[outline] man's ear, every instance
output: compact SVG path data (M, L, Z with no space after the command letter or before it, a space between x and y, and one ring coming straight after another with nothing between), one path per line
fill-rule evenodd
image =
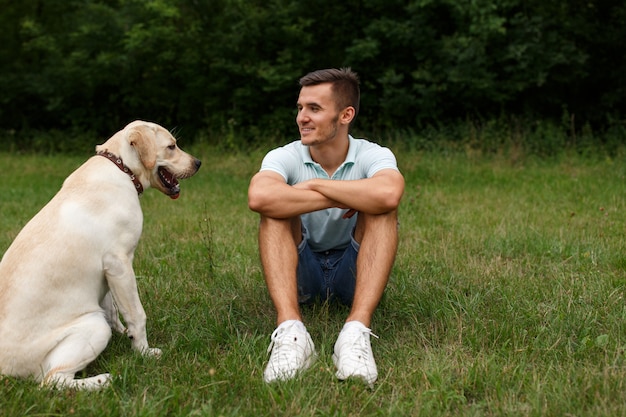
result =
M343 124L350 124L354 118L356 112L354 108L355 107L349 106L347 107L341 111L340 116L340 122Z

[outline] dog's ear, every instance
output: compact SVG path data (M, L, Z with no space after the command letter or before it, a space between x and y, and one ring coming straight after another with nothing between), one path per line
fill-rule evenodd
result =
M149 170L153 169L156 164L156 148L154 142L154 132L148 126L139 126L132 128L128 135L130 145L134 147L137 152L142 163Z

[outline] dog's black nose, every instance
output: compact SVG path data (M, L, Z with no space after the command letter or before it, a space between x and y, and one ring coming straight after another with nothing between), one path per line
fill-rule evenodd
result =
M196 170L200 168L201 164L201 161L199 159L195 159L195 162Z

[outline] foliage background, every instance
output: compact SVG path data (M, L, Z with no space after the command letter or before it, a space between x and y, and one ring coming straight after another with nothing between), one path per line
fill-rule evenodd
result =
M531 0L348 0L344 1L262 0L0 0L0 126L19 148L37 147L28 131L88 132L108 136L132 119L144 118L177 130L192 141L201 136L222 144L242 136L244 145L294 134L293 120L298 78L311 70L329 67L350 66L362 76L362 113L354 129L376 135L399 130L422 133L434 128L452 140L497 122L513 135L544 134L547 124L558 131L565 144L579 143L582 134L594 145L610 146L626 142L626 60L622 45L626 35L626 3L603 0L570 0L558 2Z

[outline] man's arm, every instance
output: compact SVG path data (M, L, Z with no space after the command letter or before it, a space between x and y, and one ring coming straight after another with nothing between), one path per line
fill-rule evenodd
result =
M282 176L276 172L267 170L259 172L251 179L248 191L248 204L250 209L265 216L275 218L288 218L297 216L306 213L332 207L336 207L337 203L330 200L317 191L304 189L288 185Z
M316 179L297 184L294 187L318 192L330 200L335 202L335 207L349 208L355 211L371 214L381 214L397 209L404 191L404 178L399 171L392 169L383 169L370 178L355 180L334 180Z
M371 214L379 214L388 212L397 208L404 191L404 178L398 171L391 169L383 169L370 178L358 180L332 180L316 179L307 181L291 186L287 185L282 176L272 171L261 171L252 178L248 193L248 201L250 209L266 216L276 218L286 218L331 207L336 207L360 211Z

